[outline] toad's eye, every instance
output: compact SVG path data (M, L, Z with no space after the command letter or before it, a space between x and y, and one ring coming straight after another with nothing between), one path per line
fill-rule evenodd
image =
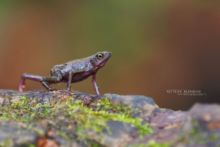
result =
M97 59L100 60L104 57L103 53L98 53L96 56Z

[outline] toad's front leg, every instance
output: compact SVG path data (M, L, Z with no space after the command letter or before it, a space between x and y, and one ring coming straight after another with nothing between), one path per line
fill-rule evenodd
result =
M71 91L71 86L73 73L71 72L69 72L68 75L67 87L67 91L71 92L69 91Z
M47 77L35 75L24 73L26 74L22 74L21 79L20 81L18 90L21 92L22 92L25 87L25 80L27 79L35 81L41 82L44 87L49 90L52 90L52 87L51 89L49 85L50 83L54 83L61 82L59 81L63 78L60 76L55 76Z
M92 80L93 86L95 90L97 96L100 96L100 94L98 86L96 80L96 75L95 73L92 77Z

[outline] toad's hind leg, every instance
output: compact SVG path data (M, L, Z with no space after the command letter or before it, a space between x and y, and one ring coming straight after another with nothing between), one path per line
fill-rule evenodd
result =
M61 79L61 77L59 76L46 77L42 76L35 75L24 73L26 74L22 74L21 79L20 81L18 90L21 92L22 92L25 87L25 80L27 79L35 81L41 82L44 87L49 90L51 90L51 88L49 86L50 83L55 83L60 81Z

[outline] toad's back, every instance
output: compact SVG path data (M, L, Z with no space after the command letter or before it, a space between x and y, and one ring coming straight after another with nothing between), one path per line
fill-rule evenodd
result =
M80 81L88 77L94 73L93 71L93 67L91 63L90 62L89 58L84 58L82 59L81 59L70 61L64 64L55 65L51 70L51 75L53 75L59 73L62 75L62 81L66 82L67 81L69 77L69 74L71 71L72 75L72 82L75 82Z

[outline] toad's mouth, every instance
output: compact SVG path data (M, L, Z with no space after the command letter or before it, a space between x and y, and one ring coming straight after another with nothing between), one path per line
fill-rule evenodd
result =
M105 62L104 62L100 64L100 67L102 67L107 63Z
M102 61L99 65L99 67L103 67L107 62L109 59L110 58L106 58L106 59Z

